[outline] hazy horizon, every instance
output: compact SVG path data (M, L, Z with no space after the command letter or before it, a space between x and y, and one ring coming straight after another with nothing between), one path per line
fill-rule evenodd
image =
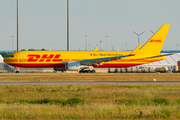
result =
M137 37L133 32L134 30L137 34L146 31L140 36L141 44L144 44L153 34L149 31L151 30L155 32L164 24L171 24L171 26L162 50L177 50L177 44L179 44L180 35L179 31L180 23L179 25L180 17L177 11L180 11L180 6L179 8L180 0L174 0L171 1L167 0L153 0L149 1L139 0L133 1L135 0L112 0L114 1L106 0L70 0L70 50L85 50L85 35L88 35L87 39L88 41L88 50L93 50L95 47L100 45L100 41L102 41L101 46L102 50L106 50L106 36L108 36L108 49L112 51L112 47L116 50L122 50L122 43L123 45L123 50L126 50L126 45L128 50L132 50L136 48L138 44ZM66 50L67 32L66 24L67 12L67 0L52 0L54 1L46 0L19 0L19 31L20 49L43 49ZM1 19L0 17L1 25L0 29L1 33L0 38L1 39L0 50L12 50L12 36L14 36L13 44L13 49L16 50L16 0L0 0L0 11Z

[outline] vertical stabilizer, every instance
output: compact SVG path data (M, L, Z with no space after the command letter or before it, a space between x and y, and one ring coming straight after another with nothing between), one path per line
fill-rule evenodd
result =
M165 24L152 36L140 50L141 53L152 54L160 54L162 48L167 35L168 31L170 27L170 24Z

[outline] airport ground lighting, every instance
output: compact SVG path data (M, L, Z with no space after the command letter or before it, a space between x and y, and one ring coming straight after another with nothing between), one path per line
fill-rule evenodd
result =
M108 37L110 36L106 36L106 49L108 52Z
M100 41L100 52L101 50L101 42L103 41Z
M19 4L18 0L17 1L17 51L19 51Z
M126 49L127 51L127 45L128 45L125 41Z
M86 39L85 42L86 40L85 45L85 49L87 52L87 36L89 35L85 35Z
M69 23L69 0L67 0L67 51L70 51L70 33L69 26L70 28Z
M90 51L92 49L90 48L91 46L91 44L88 44L89 48Z
M12 53L13 51L13 40L14 36L10 36L12 37Z
M112 50L114 50L113 44L111 44Z
M140 43L140 35L141 35L146 31L141 32L143 33L137 34L137 33L133 31L133 33L135 33L138 37L138 46Z
M176 43L177 51L178 53L178 44L176 40Z

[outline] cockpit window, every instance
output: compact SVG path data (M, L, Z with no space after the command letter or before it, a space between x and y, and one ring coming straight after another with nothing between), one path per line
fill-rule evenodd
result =
M6 57L14 57L14 55L9 55Z

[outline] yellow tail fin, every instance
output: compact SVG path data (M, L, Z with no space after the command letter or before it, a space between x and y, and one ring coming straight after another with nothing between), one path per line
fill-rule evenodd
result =
M153 35L139 51L140 53L153 54L160 54L162 48L166 37L169 29L170 28L170 24L165 24Z

